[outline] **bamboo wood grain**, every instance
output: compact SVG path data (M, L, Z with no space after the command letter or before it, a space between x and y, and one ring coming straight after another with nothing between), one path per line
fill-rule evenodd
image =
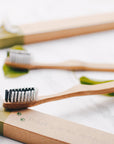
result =
M30 65L26 64L27 65L23 64L13 63L9 61L8 57L5 62L5 64L11 67L23 69L29 69L27 70L34 69L56 69L71 70L79 70L83 71L81 70L86 71L110 71L110 72L112 71L113 73L114 69L114 64L106 64L100 63L102 64L98 63L89 63L81 61L71 60L59 63L51 64L38 63L36 64L32 63L34 64L28 64Z
M22 31L24 36L24 42L25 44L34 43L38 42L45 41L62 38L85 34L97 32L101 31L110 30L114 29L114 13L107 13L103 14L99 14L90 16L72 18L61 20L56 20L44 22L40 22L32 24L27 24L19 26L19 27Z
M8 109L20 109L34 106L48 102L55 101L67 98L78 96L92 95L101 94L105 94L114 92L114 82L109 82L107 83L95 85L81 85L75 86L71 88L64 92L59 93L54 95L44 96L39 96L39 100L37 101L26 102L20 103L22 102L18 103L4 102L3 106Z

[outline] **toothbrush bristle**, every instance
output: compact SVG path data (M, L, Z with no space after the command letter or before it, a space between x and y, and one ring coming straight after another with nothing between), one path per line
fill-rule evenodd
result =
M14 102L18 103L17 102L19 103L22 102L20 103L25 102L37 101L38 99L38 90L36 88L32 87L30 88L23 88L15 89L5 90L5 102L7 102L16 103Z
M9 58L10 62L24 64L30 64L31 58L31 57L30 53L27 52L23 50L24 51L20 50L10 50L9 53Z

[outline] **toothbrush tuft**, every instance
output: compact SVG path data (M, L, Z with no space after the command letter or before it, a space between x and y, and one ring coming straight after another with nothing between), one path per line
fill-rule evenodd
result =
M27 52L23 50L24 51L20 50L10 50L9 52L8 50L9 56L9 61L13 63L26 64L30 64L31 62L31 57L30 53Z
M29 88L23 88L15 89L5 90L5 102L9 102L13 103L17 102L15 103L19 102L18 103L26 102L37 101L38 99L38 89L37 89L33 87Z

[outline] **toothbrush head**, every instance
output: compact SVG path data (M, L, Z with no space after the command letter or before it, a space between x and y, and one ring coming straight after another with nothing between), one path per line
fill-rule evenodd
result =
M11 50L7 52L7 56L8 56L5 61L5 64L13 68L24 69L29 69L27 70L31 69L32 65L31 64L31 54L23 50Z
M24 50L11 50L6 53L9 55L9 60L11 63L24 64L30 64L31 58L31 57L30 53L29 53Z
M26 108L30 106L32 105L30 104L34 104L37 100L38 102L38 89L37 89L33 87L29 88L23 88L15 89L5 90L5 98L4 105L3 103L4 108L12 110L13 109L19 109Z

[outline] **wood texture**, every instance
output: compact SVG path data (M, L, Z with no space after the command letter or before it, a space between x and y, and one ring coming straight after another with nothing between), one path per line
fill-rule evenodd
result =
M23 115L21 116L26 120L24 121L20 121L20 116L17 116L17 111L13 112L11 113L5 122L4 127L4 136L20 141L27 144L84 144L82 143L87 144L113 144L114 139L113 135L108 133L91 128L75 123L67 121L63 119L62 119L42 113L41 112L28 109L26 110L18 111L19 112ZM105 136L105 140L104 138Z
M71 18L62 20L58 20L45 22L41 22L33 24L24 25L20 26L20 28L22 31L24 35L24 43L26 44L38 42L45 41L62 38L75 36L78 35L91 33L108 30L114 29L114 13L111 13L107 14L108 13L104 14L96 15L83 17Z
M114 72L114 64L106 64L102 63L104 64L100 63L102 64L98 63L88 63L80 61L72 60L67 61L59 63L51 64L38 63L34 64L35 63L31 64L28 65L27 63L26 65L24 64L14 63L10 62L8 58L7 58L5 62L5 64L11 67L23 69L29 69L27 70L34 69L58 69L69 70L73 71L72 70L80 71L78 70L85 71L110 71Z
M3 106L8 109L20 109L29 107L38 105L44 103L52 101L60 100L62 99L78 96L90 95L101 94L105 94L114 92L114 82L109 82L107 83L95 85L81 85L75 86L71 88L64 92L62 92L58 94L46 96L39 97L39 100L38 101L28 102L24 102L20 103L22 102L19 103L17 102L18 103L14 102L16 103L6 102L4 103Z

